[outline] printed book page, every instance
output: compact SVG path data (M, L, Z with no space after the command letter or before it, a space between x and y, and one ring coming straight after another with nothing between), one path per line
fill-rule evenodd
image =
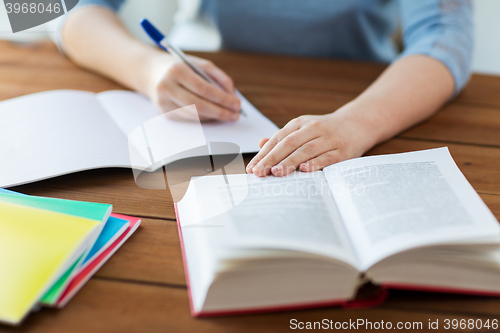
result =
M500 228L496 219L460 171L446 148L398 154L363 157L339 163L324 169L324 173L345 225L359 255L362 259L362 269L366 269L378 261L389 255L412 248L434 244L469 242L474 239L495 238L500 237Z
M322 172L314 173L297 173L281 178L271 177L261 178L251 175L206 176L192 179L185 196L178 204L181 213L180 222L185 234L190 228L201 233L213 244L212 248L242 249L269 249L299 251L330 257L346 262L353 267L357 267L357 260Z

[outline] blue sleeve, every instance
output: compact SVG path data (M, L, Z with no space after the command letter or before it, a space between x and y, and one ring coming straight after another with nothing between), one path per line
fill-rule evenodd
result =
M103 6L111 9L114 11L118 11L125 1L126 0L80 0L78 4L79 8L80 6L89 5L94 5Z
M471 0L399 0L402 23L404 48L401 57L416 54L428 55L440 61L449 69L453 76L455 84L455 96L461 91L470 78L473 44L473 11Z

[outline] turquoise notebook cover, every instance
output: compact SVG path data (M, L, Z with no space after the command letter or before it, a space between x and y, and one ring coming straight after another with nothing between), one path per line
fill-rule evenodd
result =
M0 193L0 201L33 207L81 217L104 222L106 221L110 214L112 209L112 205L106 204L94 203L60 199L25 195L17 195L17 193L4 193Z

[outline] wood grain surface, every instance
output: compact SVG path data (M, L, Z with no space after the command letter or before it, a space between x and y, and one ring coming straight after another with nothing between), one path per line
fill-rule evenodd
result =
M413 292L392 291L384 305L375 308L353 309L328 308L242 316L199 319L190 317L187 292L171 193L167 190L148 190L137 187L130 169L108 168L77 173L18 187L12 189L28 194L113 204L115 212L142 217L142 226L63 310L43 309L30 315L20 327L0 326L0 332L226 332L273 332L290 331L290 320L307 321L320 321L324 319L339 321L357 320L401 322L422 322L425 332L429 321L439 320L441 330L445 319L500 319L500 299L496 298ZM384 70L384 65L323 59L312 59L221 52L195 54L213 61L233 77L239 90L262 112L280 127L301 114L323 114L331 112L354 98ZM432 118L402 133L397 137L374 148L367 154L385 154L448 146L458 166L497 218L500 218L500 77L474 75L465 90ZM96 92L124 88L98 75L80 69L63 56L51 43L22 44L0 41L0 100L53 89L76 89ZM246 163L253 156L245 155Z

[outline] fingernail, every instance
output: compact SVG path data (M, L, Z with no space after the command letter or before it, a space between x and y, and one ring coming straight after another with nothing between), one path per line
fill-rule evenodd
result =
M312 170L313 166L311 163L303 163L301 166L301 171L305 171L308 172Z
M283 167L280 165L272 167L271 172L274 174L272 175L277 175L282 173Z
M260 164L256 164L258 165L253 166L252 171L253 173L257 172L258 173L262 172L262 168Z
M239 114L234 114L231 116L231 120L234 121L238 120L239 118Z

